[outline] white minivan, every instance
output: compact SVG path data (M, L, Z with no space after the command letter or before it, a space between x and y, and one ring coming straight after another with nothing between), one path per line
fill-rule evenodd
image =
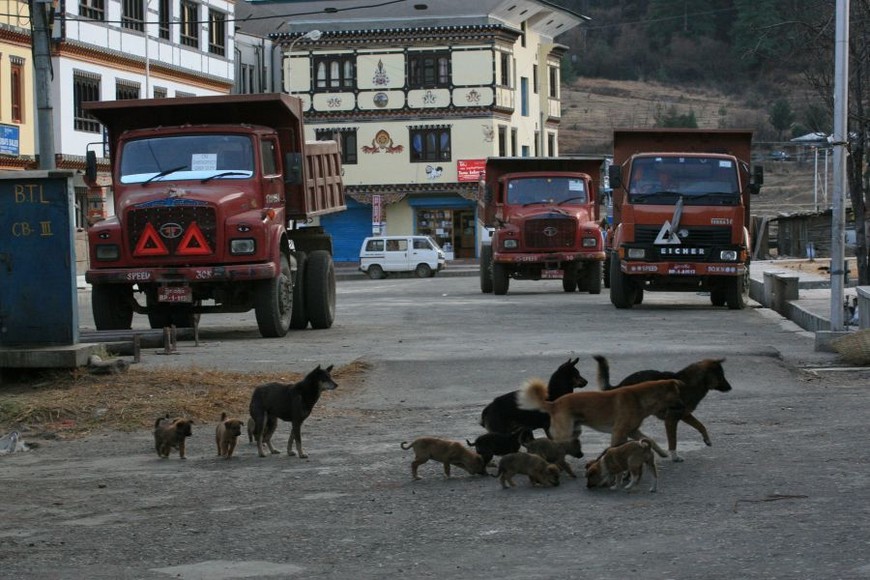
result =
M390 236L368 237L363 241L360 252L360 262L359 269L373 279L381 279L391 272L414 272L416 276L421 278L433 276L445 267L446 263L445 253L430 236L401 235L403 236Z

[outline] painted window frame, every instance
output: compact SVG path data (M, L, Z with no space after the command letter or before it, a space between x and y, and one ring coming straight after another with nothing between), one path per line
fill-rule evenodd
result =
M452 84L452 63L450 51L442 51L408 52L407 57L407 84L409 89L423 89L450 88Z
M193 48L199 48L200 44L200 33L199 18L200 4L189 0L181 0L180 5L180 35L179 44Z
M337 90L351 90L355 88L356 82L356 67L355 56L346 54L332 54L328 55L317 55L312 58L312 62L314 73L314 79L313 88L314 92L333 92Z
M425 163L451 161L452 157L452 137L450 127L443 126L435 127L417 127L409 129L409 157L411 163Z
M100 123L93 115L83 110L82 103L88 101L101 101L101 76L96 74L82 71L73 71L73 77L74 109L73 122L74 130L83 132L100 134L102 132Z
M227 36L227 13L220 11L209 7L208 31L209 35L209 40L208 53L220 56L226 56Z
M145 0L122 0L121 5L122 12L121 19L121 27L125 29L144 32L145 28Z
M358 164L357 140L357 128L342 128L340 129L315 129L315 136L318 141L327 141L334 140L339 143L341 152L341 160L343 165L354 165Z
M16 57L10 57L10 90L11 120L15 123L23 123L25 119L24 88L24 59Z
M98 21L105 21L106 8L105 7L105 0L80 0L79 5L79 15L82 17Z

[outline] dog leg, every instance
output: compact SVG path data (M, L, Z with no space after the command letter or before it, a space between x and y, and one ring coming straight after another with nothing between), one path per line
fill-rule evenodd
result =
M712 444L707 431L704 425L696 418L690 413L686 413L682 418L682 420L697 430L701 435L704 442L707 446L711 446Z
M572 478L576 478L576 474L575 474L570 466L564 458L563 458L557 462L557 465L566 473Z
M271 439L277 427L277 418L272 416L267 416L265 428L264 427L263 442L265 443L271 454L280 454L279 450L275 449L271 443Z
M295 455L291 449L291 443L295 440L296 444L296 448L299 458L307 458L308 456L304 452L302 448L301 433L301 422L293 421L291 431L291 436L288 442L288 455L290 456Z
M451 477L451 464L448 462L444 462L443 466L446 479Z
M228 444L226 449L225 452L225 457L226 459L230 459L233 454L236 444L236 440L234 437Z
M658 475L658 471L654 456L648 463L652 477L652 483L649 492L654 493L657 491Z
M423 479L418 475L417 468L428 460L424 459L420 459L418 458L413 461L411 466L412 468L412 480L418 480Z
M637 469L637 471L630 471L631 477L629 483L623 488L629 493L633 487L640 481L642 474L642 467Z
M185 456L186 451L185 440L183 437L179 444L179 449L180 459L186 459L186 454Z

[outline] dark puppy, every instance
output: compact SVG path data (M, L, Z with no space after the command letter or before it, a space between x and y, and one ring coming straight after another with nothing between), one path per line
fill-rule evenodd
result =
M255 439L254 436L255 426L255 422L253 418L248 418L247 423L247 431L249 443L253 443Z
M669 452L672 460L678 462L683 460L677 453L677 424L681 420L694 428L700 433L705 444L710 447L711 443L706 427L692 414L710 389L728 393L732 387L726 379L722 365L725 359L706 359L692 364L676 372L644 370L633 373L616 385L610 385L609 364L606 358L597 354L594 357L598 363L598 384L603 391L652 380L669 379L679 379L684 385L680 390L683 409L674 408L656 413L657 417L665 422Z
M164 458L168 458L172 448L178 449L180 458L186 460L186 448L185 446L186 438L192 436L192 420L179 418L173 420L167 415L164 417L158 418L155 422L154 431L155 447L159 457Z
M549 463L540 456L523 452L507 454L500 460L498 468L498 475L502 488L509 486L516 487L512 477L518 474L524 474L528 476L532 485L539 485L545 487L558 486L560 482L560 471L558 466Z
M570 455L576 458L583 457L582 447L578 437L575 437L569 440L557 442L547 438L539 438L531 440L527 440L522 444L528 452L540 456L549 463L557 465L572 478L577 478L572 469L565 459L566 455Z
M281 383L270 383L256 387L253 392L249 409L251 417L254 421L254 436L257 442L259 457L266 457L263 447L264 442L272 454L280 453L271 445L271 438L277 426L278 419L292 423L291 433L287 446L287 454L293 456L292 443L296 441L296 450L300 458L308 457L302 450L301 433L301 425L310 414L323 391L336 389L337 385L330 376L333 366L322 369L319 365L299 382L287 384Z
M527 429L521 429L509 434L501 433L488 433L478 436L474 442L466 440L467 445L475 448L476 452L484 458L485 465L488 465L494 456L501 456L519 451L521 442L525 440L531 436L531 431Z
M243 420L232 418L228 419L226 413L222 412L220 421L216 428L216 442L218 455L230 459L235 449L238 437L241 435Z
M462 468L473 475L487 475L486 464L481 456L465 447L459 442L432 437L420 437L410 443L402 442L399 447L406 450L413 448L415 455L412 465L412 479L417 480L422 479L417 473L419 466L430 460L441 462L443 466L445 477L450 477L451 471L451 466L457 466Z
M480 425L490 432L510 433L523 428L531 430L542 429L549 435L550 417L545 413L535 410L523 410L518 407L517 402L518 390L498 396L483 409L481 416ZM548 383L548 400L552 401L579 388L586 386L588 381L582 377L576 367L579 358L569 360L558 367L556 371L552 374Z

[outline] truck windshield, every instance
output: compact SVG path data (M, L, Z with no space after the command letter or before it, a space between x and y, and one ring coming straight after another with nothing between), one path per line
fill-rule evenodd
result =
M711 199L723 204L738 203L740 195L737 168L733 160L715 157L695 156L683 157L659 157L639 158L633 159L628 192L633 203L675 203L678 198L682 197L685 203L709 203Z
M587 195L585 183L582 179L567 177L530 177L526 178L512 179L508 184L507 190L506 203L514 205L527 205L539 203L550 204L566 203L571 204L583 204L587 202Z
M250 137L239 135L189 135L146 138L127 142L121 151L120 176L121 183L142 183L153 181L206 179L210 178L225 179L247 179L254 175L252 143Z

